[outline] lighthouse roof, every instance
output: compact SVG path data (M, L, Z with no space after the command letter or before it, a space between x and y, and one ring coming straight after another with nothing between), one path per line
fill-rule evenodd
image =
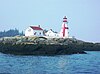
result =
M63 19L67 19L65 15Z
M29 26L34 30L44 30L42 28L35 26Z
M63 21L63 22L67 22L67 20L66 16L64 16Z

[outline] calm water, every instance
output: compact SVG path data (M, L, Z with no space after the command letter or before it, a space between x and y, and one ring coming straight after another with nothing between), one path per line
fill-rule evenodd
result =
M48 56L50 57L46 56L18 56L8 55L0 53L0 74L2 73L5 74L100 74L100 52L86 52L89 54L76 54L72 55L56 56L52 57Z

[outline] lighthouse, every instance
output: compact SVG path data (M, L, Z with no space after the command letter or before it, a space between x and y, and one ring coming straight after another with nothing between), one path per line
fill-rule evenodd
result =
M69 29L68 26L68 22L66 17L66 15L63 19L62 27L60 33L60 37L64 38L68 38L69 37L68 32L69 34L68 29Z

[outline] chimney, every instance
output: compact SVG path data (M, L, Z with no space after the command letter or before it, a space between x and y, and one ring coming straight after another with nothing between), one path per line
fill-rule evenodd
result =
M50 29L51 31L53 30L51 29Z
M37 26L40 27L40 25Z

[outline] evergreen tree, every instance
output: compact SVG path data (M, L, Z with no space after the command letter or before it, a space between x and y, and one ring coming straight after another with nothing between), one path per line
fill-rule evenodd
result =
M18 29L14 28L16 29L11 29L7 31L4 30L3 33L1 30L0 35L0 37L9 37L19 35L23 36L24 35L22 30L22 33L20 33Z

